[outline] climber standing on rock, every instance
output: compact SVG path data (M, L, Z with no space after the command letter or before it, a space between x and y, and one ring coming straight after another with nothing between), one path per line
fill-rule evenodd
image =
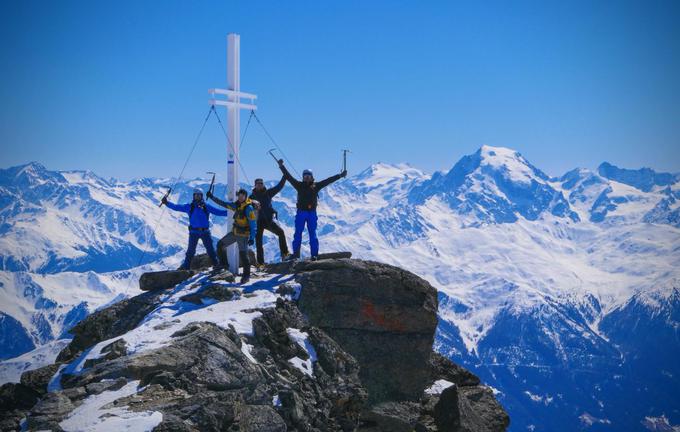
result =
M279 159L278 164L285 178L297 191L297 210L295 220L295 229L293 241L293 259L299 259L302 240L302 233L306 225L308 230L310 243L311 255L312 261L317 259L319 252L319 244L316 232L318 219L316 210L318 199L318 193L321 189L346 176L348 171L344 170L341 173L315 183L312 171L308 169L303 171L303 177L302 181L295 179L289 172L285 166L283 160Z
M264 182L261 178L255 179L255 184L250 196L251 200L255 200L260 203L260 208L258 214L256 239L257 261L258 265L264 265L263 236L264 230L268 230L278 236L280 256L282 260L286 259L289 253L284 231L275 220L276 212L272 205L272 200L275 195L279 193L285 184L286 180L284 175L276 186L269 189L265 187Z
M218 263L210 231L210 226L209 215L213 214L217 216L228 216L227 211L221 210L211 206L206 203L203 198L203 192L197 188L193 190L193 199L191 203L182 205L173 203L168 200L166 195L160 201L172 210L188 213L189 217L189 242L184 261L179 269L187 271L190 267L191 261L195 254L199 238L201 240L214 267Z
M232 203L226 202L219 199L214 196L210 190L207 194L207 197L219 205L233 211L234 213L234 220L232 230L219 241L217 245L217 254L221 265L227 267L227 257L226 248L233 243L237 243L239 251L240 260L243 265L243 271L241 279L241 284L247 283L250 278L250 263L248 253L248 247L254 244L257 227L257 218L253 202L248 198L248 194L244 189L240 189L237 193L237 200Z

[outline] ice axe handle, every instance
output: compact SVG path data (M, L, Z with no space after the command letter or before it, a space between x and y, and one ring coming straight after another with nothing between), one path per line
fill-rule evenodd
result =
M172 190L172 188L168 188L168 190L164 195L161 201L158 206L159 207L161 207L163 205L163 201L168 197Z
M347 169L347 157L346 157L349 150L343 150L343 171L346 171Z
M211 172L208 174L212 174L212 177L211 182L209 187L208 192L212 194L214 191L215 176L216 174Z

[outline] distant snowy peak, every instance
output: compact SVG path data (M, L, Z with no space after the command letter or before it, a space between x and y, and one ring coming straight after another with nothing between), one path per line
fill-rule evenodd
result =
M607 163L602 163L597 173L586 169L577 169L570 171L554 181L564 192L573 208L585 219L595 222L614 222L634 223L645 222L680 226L680 192L677 188L678 182L667 184L674 177L669 174L658 174L649 169L633 170L622 170Z
M27 164L4 169L0 169L0 186L10 190L22 189L23 190L40 188L47 185L65 184L66 180L59 172L49 171L41 164L36 162L32 162Z
M598 173L604 177L625 184L632 186L644 192L650 192L656 187L664 187L680 182L680 174L663 173L659 173L649 168L642 168L637 170L620 168L607 162L603 162L598 168Z
M50 171L37 162L0 170L0 236L0 269L12 271L35 271L43 273L54 273L66 270L77 271L112 271L131 267L142 249L147 248L153 249L148 259L156 259L174 252L179 248L168 241L159 242L152 230L158 214L151 211L156 209L154 203L161 195L161 187L136 188L124 183L106 180L88 171Z
M551 186L548 176L530 163L519 153L513 150L501 147L482 146L476 153L461 158L447 174L435 173L430 180L413 189L409 195L411 203L422 204L432 197L437 197L448 203L450 207L462 215L471 217L478 222L487 223L512 223L522 217L528 220L536 220L545 212L576 221L580 219L577 213L572 210L563 194Z
M509 181L520 183L531 183L532 181L545 182L548 180L548 176L528 162L519 152L508 148L484 145L478 150L480 167L482 172L486 172L494 175L499 174Z
M54 173L49 171L41 164L37 162L32 162L25 164L4 169L0 169L0 180L4 184L8 184L12 182L20 182L23 180L27 180L40 179Z
M355 176L351 177L352 183L358 187L362 187L370 189L392 184L396 182L411 182L415 180L423 180L429 177L421 171L406 164L395 164L377 163L370 166L366 169Z
M569 190L574 190L578 188L582 189L594 184L607 184L607 180L591 170L584 168L576 168L566 173L555 181L561 183L562 188Z
M596 222L602 222L606 220L622 220L633 223L641 221L648 223L663 224L680 227L680 174L658 173L648 168L644 168L637 170L621 169L604 161L598 169L599 177L606 186L600 189L596 199L593 203L590 220ZM591 195L595 189L591 188Z
M665 196L662 200L658 202L654 208L645 214L643 221L648 223L667 224L680 228L680 190L673 190L669 187L661 192Z
M413 187L430 178L421 171L406 164L392 164L378 163L370 166L358 174L332 185L321 195L321 199L326 201L332 207L337 207L341 201L351 205L345 207L344 210L351 213L363 209L363 214L367 208L380 213L396 202L403 199Z
M578 212L582 220L590 220L596 222L601 222L607 214L607 212L616 208L615 200L609 196L614 191L610 186L609 181L598 174L590 170L581 168L577 168L566 173L560 178L554 181L563 191L573 209Z
M80 184L89 185L96 185L102 187L112 187L115 183L115 179L107 180L100 177L91 171L87 170L88 171L73 170L75 171L65 171L59 172L66 180L69 184L76 185Z

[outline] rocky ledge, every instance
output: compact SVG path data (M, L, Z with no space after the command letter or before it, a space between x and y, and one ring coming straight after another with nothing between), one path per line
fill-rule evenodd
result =
M113 429L177 431L505 431L510 420L489 389L476 376L431 351L437 320L436 289L414 274L386 264L335 257L314 262L299 262L273 267L246 286L234 285L232 274L197 270L176 286L175 275L153 275L154 281L160 288L123 301L92 314L73 329L74 341L58 356L58 363L24 373L20 382L0 387L1 430L109 430Z

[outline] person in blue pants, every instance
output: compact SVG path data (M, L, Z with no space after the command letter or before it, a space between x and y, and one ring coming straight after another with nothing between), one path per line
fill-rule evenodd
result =
M217 216L227 216L229 212L214 207L206 203L203 198L203 192L199 189L194 189L193 194L193 201L188 204L176 204L168 201L167 196L163 198L162 203L166 205L171 210L188 213L189 217L189 242L184 261L179 269L187 271L190 267L191 261L195 254L199 239L201 240L214 267L218 265L218 261L211 236L209 215L213 214Z
M315 181L311 170L307 169L303 171L303 177L302 181L295 179L286 168L282 159L279 159L278 164L284 176L288 181L297 191L297 208L295 220L295 230L293 240L293 253L292 258L296 259L300 257L300 252L302 240L302 233L306 224L309 235L311 254L312 259L315 260L319 253L319 242L316 234L318 217L316 212L318 201L318 192L325 187L342 178L348 174L345 169L341 173L318 182Z

